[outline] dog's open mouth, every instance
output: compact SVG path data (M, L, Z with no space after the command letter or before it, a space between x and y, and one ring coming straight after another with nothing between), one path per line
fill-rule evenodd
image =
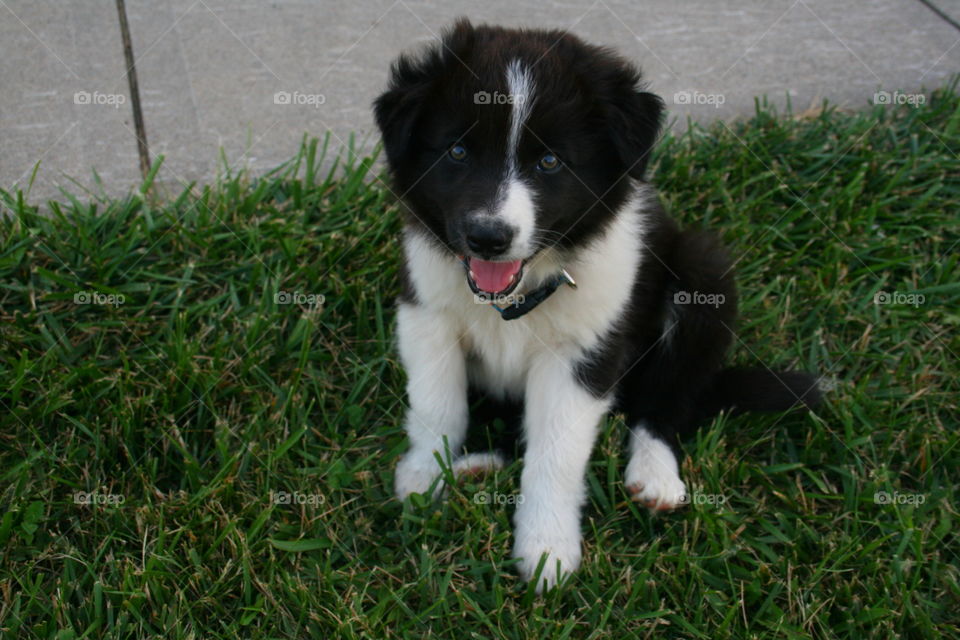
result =
M467 281L472 291L476 294L484 294L492 296L505 296L512 292L523 277L524 260L504 261L488 261L477 258L460 256L467 272Z

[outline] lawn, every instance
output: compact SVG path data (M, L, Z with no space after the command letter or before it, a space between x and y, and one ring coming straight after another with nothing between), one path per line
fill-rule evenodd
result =
M682 474L695 495L715 496L658 517L630 502L622 484L625 426L611 418L591 460L582 567L567 586L539 598L511 571L511 501L481 497L517 493L520 461L494 475L462 481L442 504L416 499L404 506L392 497L392 468L403 449L404 378L391 338L398 281L397 205L373 160L344 154L331 171L325 142L307 141L293 160L264 177L225 173L218 182L160 199L147 187L125 199L66 196L40 207L19 191L0 193L0 633L9 638L663 638L931 638L960 636L960 547L958 543L960 290L956 250L960 229L960 98L954 83L921 105L777 115L760 100L755 117L663 139L652 176L676 218L720 231L736 257L743 315L732 360L739 364L793 365L820 372L832 390L816 413L718 418L687 443Z

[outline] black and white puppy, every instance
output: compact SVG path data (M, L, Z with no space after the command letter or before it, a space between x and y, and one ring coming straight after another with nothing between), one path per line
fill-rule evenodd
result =
M713 235L681 230L664 212L643 174L660 127L663 101L641 89L639 71L619 56L563 32L475 26L462 19L434 46L415 56L402 56L393 64L389 87L374 103L394 184L406 207L404 289L398 305L399 349L408 377L409 408L405 424L411 446L396 468L395 491L400 498L435 487L440 473L435 451L460 470L500 464L497 454L464 453L472 391L521 413L526 450L515 522L515 552L522 576L532 579L543 554L547 555L537 588L549 587L578 566L581 558L580 512L585 499L585 470L602 420L610 411L624 414L631 433L624 484L634 498L652 509L670 509L684 502L687 490L679 474L676 439L722 409L776 411L819 400L815 380L806 373L722 368L736 317L736 296L729 258Z

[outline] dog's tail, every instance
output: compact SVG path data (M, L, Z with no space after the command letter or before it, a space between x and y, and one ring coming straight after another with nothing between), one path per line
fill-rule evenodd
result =
M801 407L814 408L822 401L823 392L816 377L810 373L799 371L774 371L758 368L730 368L719 371L705 395L701 408L711 417L723 410L728 410L735 414L746 412L778 412Z

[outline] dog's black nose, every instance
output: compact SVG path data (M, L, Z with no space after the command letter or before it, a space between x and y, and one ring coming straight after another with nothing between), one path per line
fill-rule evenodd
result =
M468 248L477 255L484 258L490 258L498 256L508 250L512 241L513 233L509 226L500 221L479 219L468 223L465 237Z

